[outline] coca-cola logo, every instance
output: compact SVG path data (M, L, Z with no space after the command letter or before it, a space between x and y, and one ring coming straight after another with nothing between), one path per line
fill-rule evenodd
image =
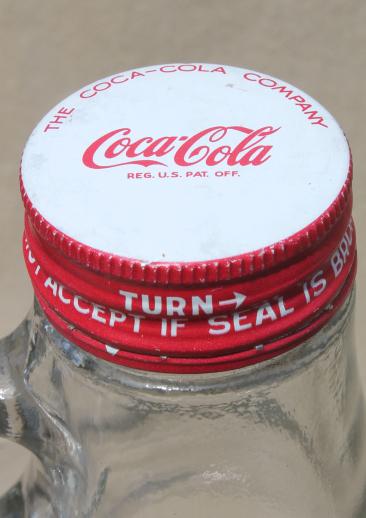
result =
M156 138L150 137L134 138L131 128L119 128L105 134L93 142L85 151L83 155L83 162L85 166L94 169L101 169L131 165L137 165L145 167L156 165L168 166L164 158L170 154L176 166L186 167L201 163L207 166L215 166L219 164L226 164L227 166L248 165L258 166L266 162L271 156L272 145L263 142L271 135L277 132L281 127L265 126L255 130L241 126L215 126L203 130L191 136L164 136Z

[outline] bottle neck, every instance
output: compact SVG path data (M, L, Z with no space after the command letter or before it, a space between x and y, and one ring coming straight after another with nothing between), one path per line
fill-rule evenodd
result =
M172 395L177 394L217 394L240 390L250 390L276 384L287 379L305 369L334 346L337 341L346 334L353 341L352 330L353 326L352 317L354 311L355 295L354 288L341 307L320 331L297 347L275 358L253 365L224 372L197 374L176 374L146 371L127 367L107 362L88 353L59 334L47 319L36 298L34 303L33 334L37 333L38 339L42 340L67 362L72 369L76 369L92 383L102 384L110 390L120 390L131 389L142 390L147 394L168 393ZM352 345L345 341L344 348Z

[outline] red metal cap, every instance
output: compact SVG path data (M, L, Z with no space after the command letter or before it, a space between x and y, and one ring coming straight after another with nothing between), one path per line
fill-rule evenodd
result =
M321 328L347 296L355 273L355 241L351 213L351 160L346 138L330 114L307 94L275 78L252 71L218 65L178 64L152 67L117 74L79 90L50 111L35 129L25 148L21 170L21 190L26 210L25 257L37 296L50 321L63 334L88 351L107 360L142 369L175 372L203 372L236 368L277 355L300 343Z

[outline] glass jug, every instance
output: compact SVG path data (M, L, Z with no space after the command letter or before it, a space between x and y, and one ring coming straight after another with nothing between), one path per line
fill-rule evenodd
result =
M27 319L1 343L1 435L22 444L34 454L31 466L0 503L1 517L132 517L141 518L249 516L256 518L360 518L366 515L366 462L364 401L357 368L353 334L354 281L356 257L354 228L351 216L351 161L347 143L333 117L308 95L279 80L256 72L218 65L172 64L123 72L79 90L49 112L33 132L25 148L21 170L21 189L26 211L24 242L25 262L35 290L35 304Z

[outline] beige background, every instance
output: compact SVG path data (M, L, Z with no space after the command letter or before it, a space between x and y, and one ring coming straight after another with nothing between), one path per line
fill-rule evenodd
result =
M355 166L355 214L358 231L359 254L357 332L359 359L364 380L366 380L366 351L364 346L366 335L366 237L365 233L366 197L366 130L365 126L366 110L366 0L18 0L0 0L0 47L1 51L0 104L1 123L0 216L0 336L10 332L23 317L31 303L32 294L21 256L21 237L23 212L18 191L18 164L25 140L38 120L57 102L76 89L99 78L125 69L157 63L198 61L236 65L256 69L277 76L298 86L320 101L338 120L348 136L353 151ZM0 449L0 490L10 484L25 461L21 450L2 442Z

